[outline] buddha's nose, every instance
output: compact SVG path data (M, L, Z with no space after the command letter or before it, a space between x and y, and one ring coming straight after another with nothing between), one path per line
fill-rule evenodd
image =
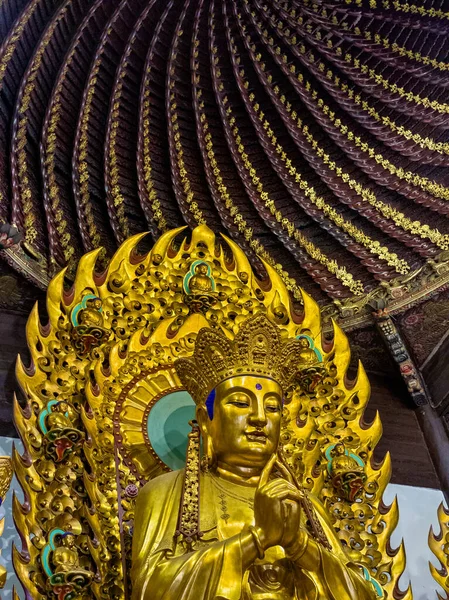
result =
M249 417L250 424L256 427L261 427L265 426L267 422L267 418L263 401L262 399L257 399L257 401L254 401L252 407L252 411Z

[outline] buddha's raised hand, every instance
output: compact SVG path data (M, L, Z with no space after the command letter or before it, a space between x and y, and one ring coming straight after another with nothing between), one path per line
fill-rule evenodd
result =
M262 471L255 497L254 503L255 523L261 544L264 549L277 545L282 545L286 547L293 543L299 530L301 493L292 483L284 479L268 480L278 457L274 454Z

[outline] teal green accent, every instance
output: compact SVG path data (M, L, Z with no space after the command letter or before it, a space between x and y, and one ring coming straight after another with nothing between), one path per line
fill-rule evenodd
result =
M50 412L51 406L58 404L58 400L52 400L47 403L46 408L39 413L39 418L38 416L39 424L40 428L43 434L47 434L48 430L45 424L45 418Z
M71 313L71 318L72 324L74 327L78 326L78 314L82 307L80 302L74 308Z
M187 295L191 293L190 291L189 282L191 277L195 275L195 269L199 264L204 264L208 267L207 276L211 279L212 287L212 291L216 290L215 282L212 276L212 270L210 265L206 261L202 260L197 260L192 263L188 273L185 276L183 282L183 287L184 291Z
M321 352L315 347L315 343L314 341L309 335L305 334L301 334L301 335L295 337L298 339L304 338L308 340L310 349L312 349L315 353L319 361L319 362L323 362L323 360Z
M336 444L332 444L334 445L330 445L325 451L325 456L329 463L332 459L331 454L330 454L333 449L334 448Z
M49 565L49 557L51 550L48 544L44 547L44 548L42 552L41 558L44 570L47 576L50 577L53 573Z
M328 462L327 467L329 473L330 471L333 458L331 455L332 450L335 448L336 444L331 444L325 451L325 457L327 458ZM363 460L357 455L347 450L345 450L345 455L352 457L363 469L365 466L365 464Z
M189 283L190 279L192 276L192 274L190 272L186 274L183 281L183 288L186 295L187 293L187 296L190 292Z
M56 549L54 542L54 538L58 535L63 535L67 533L61 529L53 529L49 535L49 541L44 547L42 553L42 558L41 558L44 569L48 577L52 576L53 573L50 567L49 560L50 553Z
M377 580L372 577L366 567L362 566L364 578L372 584L375 589L376 593L379 598L383 598L384 596L384 592L381 586Z
M161 460L171 469L176 470L184 467L188 440L188 433L192 430L188 422L195 418L196 405L188 392L184 391L176 391L168 394L157 401L150 411L147 422L147 433L152 447Z
M71 313L71 321L73 326L75 327L79 325L78 318L78 314L82 309L86 308L88 300L97 298L99 297L93 294L87 294L82 300L81 302L76 305L73 309ZM101 307L97 310L102 313L102 308Z
M349 452L348 455L354 459L361 467L365 467L365 464L363 460L357 455L353 453Z

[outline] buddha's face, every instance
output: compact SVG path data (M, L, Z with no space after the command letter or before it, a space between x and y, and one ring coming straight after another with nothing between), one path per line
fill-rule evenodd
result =
M203 263L202 263L198 265L195 270L196 272L197 273L201 275L207 275L208 269L207 265Z
M258 467L262 468L277 449L280 433L282 406L282 390L278 383L267 378L250 375L232 377L216 386L212 420L207 417L203 417L203 434L205 428L212 441L215 454L219 463L223 463L231 467Z

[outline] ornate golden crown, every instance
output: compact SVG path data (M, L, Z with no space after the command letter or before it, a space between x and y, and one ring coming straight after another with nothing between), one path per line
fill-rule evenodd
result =
M183 384L197 404L204 404L210 392L221 382L233 376L252 374L270 378L278 382L285 393L293 382L299 369L299 360L302 349L299 340L289 339L283 342L278 328L263 314L259 314L242 323L239 331L232 342L222 332L216 329L204 328L200 330L196 339L193 356L189 358L182 358L174 362L177 372Z

